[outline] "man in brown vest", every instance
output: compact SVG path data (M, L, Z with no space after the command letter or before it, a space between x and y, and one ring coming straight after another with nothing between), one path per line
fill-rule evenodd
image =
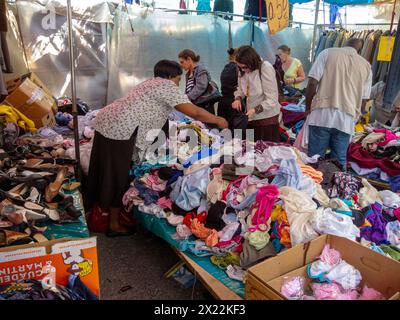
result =
M331 157L338 160L344 169L346 168L347 150L354 128L356 121L364 110L366 101L370 98L372 82L372 75L371 66L368 61L359 55L363 45L362 39L351 38L343 48L330 48L323 51L319 54L309 73L309 80L306 93L306 111L309 128L308 151L309 156L319 155L324 158L328 147L331 151Z

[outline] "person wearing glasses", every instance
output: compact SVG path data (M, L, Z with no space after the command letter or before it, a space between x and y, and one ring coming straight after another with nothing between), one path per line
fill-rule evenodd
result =
M234 94L235 100L232 104L233 109L245 111L249 121L248 129L254 129L254 137L255 141L259 140L279 142L279 123L280 105L278 100L279 94L275 70L269 62L263 61L255 49L249 46L243 46L238 49L236 56L236 63L239 69L238 88Z

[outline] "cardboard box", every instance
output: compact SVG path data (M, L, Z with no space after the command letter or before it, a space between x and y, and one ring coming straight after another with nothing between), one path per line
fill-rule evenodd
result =
M379 291L389 300L399 299L400 295L400 262L387 257L357 243L348 239L330 235L323 235L308 243L299 245L281 253L254 266L249 268L246 279L246 299L253 300L287 300L280 292L282 281L284 276L297 276L301 275L306 276L306 266L316 260L321 253L326 244L330 244L331 248L338 250L341 254L343 259L361 272L362 278L361 287L365 284Z
M30 72L24 75L6 81L6 85L8 93L8 95L10 95L23 83L25 79L29 79L35 84L43 90L47 95L53 99L52 109L53 109L54 114L57 113L58 109L57 102L51 91L48 89L35 73Z
M55 283L62 285L67 285L69 275L73 274L79 275L83 283L95 294L100 298L100 292L96 237L80 239L59 239L41 243L0 248L0 285L7 284L26 279L32 279L41 280L48 275L44 273L44 267L55 267Z
M52 127L56 125L56 123L53 111L53 107L54 99L28 78L26 78L19 87L14 90L12 94L8 95L5 100L5 103L14 107L20 111L35 123L36 128L40 128L46 126Z

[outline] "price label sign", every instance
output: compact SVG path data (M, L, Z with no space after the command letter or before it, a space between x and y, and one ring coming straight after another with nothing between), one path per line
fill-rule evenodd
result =
M274 34L280 31L285 28L289 26L289 4L288 0L266 0L268 23L269 34Z
M391 36L381 36L379 44L378 54L377 59L377 61L383 61L390 62L391 60L394 44L395 37Z

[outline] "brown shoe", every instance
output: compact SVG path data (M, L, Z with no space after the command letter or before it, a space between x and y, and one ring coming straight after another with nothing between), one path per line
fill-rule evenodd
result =
M56 178L53 182L48 185L45 191L45 198L46 202L50 202L54 199L53 198L57 196L63 183L66 178L68 172L68 168L64 166L60 170L57 174Z

